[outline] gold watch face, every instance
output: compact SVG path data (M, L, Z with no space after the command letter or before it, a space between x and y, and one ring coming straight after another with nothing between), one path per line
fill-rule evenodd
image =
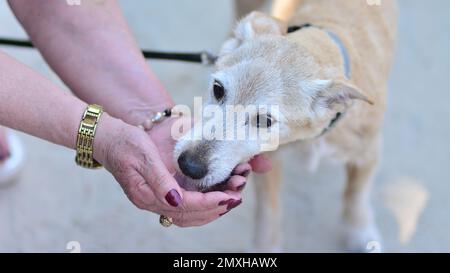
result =
M94 105L87 108L82 119L78 133L77 142L77 146L76 163L80 166L85 168L94 169L101 167L101 166L93 157L93 145L96 129L97 123L102 113L102 107Z
M88 108L88 112L90 112L94 114L98 115L103 112L103 108L101 106L97 105L90 105Z
M88 125L90 126L94 126L96 124L97 120L97 118L92 116L86 116L84 120L83 119L83 123Z

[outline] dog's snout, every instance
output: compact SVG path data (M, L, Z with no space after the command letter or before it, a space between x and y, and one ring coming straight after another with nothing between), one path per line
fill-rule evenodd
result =
M196 180L201 179L205 177L208 171L208 167L206 162L202 158L198 156L194 153L190 151L185 151L179 156L178 161L178 163L180 168L184 175Z

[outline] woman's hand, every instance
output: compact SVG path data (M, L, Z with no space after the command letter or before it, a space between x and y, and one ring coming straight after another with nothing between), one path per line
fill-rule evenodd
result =
M241 194L237 191L227 190L223 192L212 192L208 193L190 192L183 190L166 167L155 144L147 133L136 127L127 124L119 120L112 118L105 113L101 118L94 143L95 158L109 170L120 184L130 200L139 208L147 210L173 218L174 224L183 227L204 225L216 219L241 203Z

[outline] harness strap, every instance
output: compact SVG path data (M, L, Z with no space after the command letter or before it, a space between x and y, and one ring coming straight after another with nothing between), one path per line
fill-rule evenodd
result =
M349 54L341 39L334 33L328 30L325 30L326 32L329 36L336 44L339 48L344 62L344 68L345 74L348 79L350 79L351 74L350 59ZM318 137L322 136L331 130L343 117L345 113L339 112L338 112L335 117L331 120L329 124L322 132ZM298 26L292 26L288 27L288 33L292 33L305 28L314 27L312 24L308 23Z
M341 53L341 55L343 59L345 76L349 79L350 79L351 75L350 56L347 49L341 39L333 32L329 30L324 30L338 47ZM312 27L316 27L320 29L323 29L320 27L314 26L309 23L308 23L298 26L289 26L288 29L287 33L292 33L302 29Z

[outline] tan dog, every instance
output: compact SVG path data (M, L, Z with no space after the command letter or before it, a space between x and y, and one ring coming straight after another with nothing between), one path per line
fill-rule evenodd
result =
M396 14L395 1L382 1L380 5L369 5L366 0L279 0L274 3L273 13L278 19L254 11L238 23L233 36L223 47L216 65L216 69L206 105L215 105L224 109L229 105L279 105L279 111L271 113L269 108L263 115L260 110L248 111L246 121L234 125L239 131L262 125L266 127L277 126L279 133L279 144L301 142L312 151L313 161L323 156L336 158L346 164L348 180L344 196L344 238L347 249L351 251L365 251L368 243L379 239L369 202L369 193L379 156L380 133L385 107L387 80L393 57L396 28ZM175 152L182 173L192 178L191 183L202 189L209 188L226 179L232 173L234 166L261 152L261 140L242 140L230 141L213 139L201 140L204 133L201 129L193 129L197 141L185 136L178 141ZM281 168L278 160L274 159L275 169L267 175L258 175L255 183L258 197L255 247L257 251L275 251L280 249L280 210L279 193L281 178ZM231 126L221 123L232 123L232 119L220 117L207 117L206 121L223 127L226 132ZM288 26L300 26L310 24L292 33L287 33Z

